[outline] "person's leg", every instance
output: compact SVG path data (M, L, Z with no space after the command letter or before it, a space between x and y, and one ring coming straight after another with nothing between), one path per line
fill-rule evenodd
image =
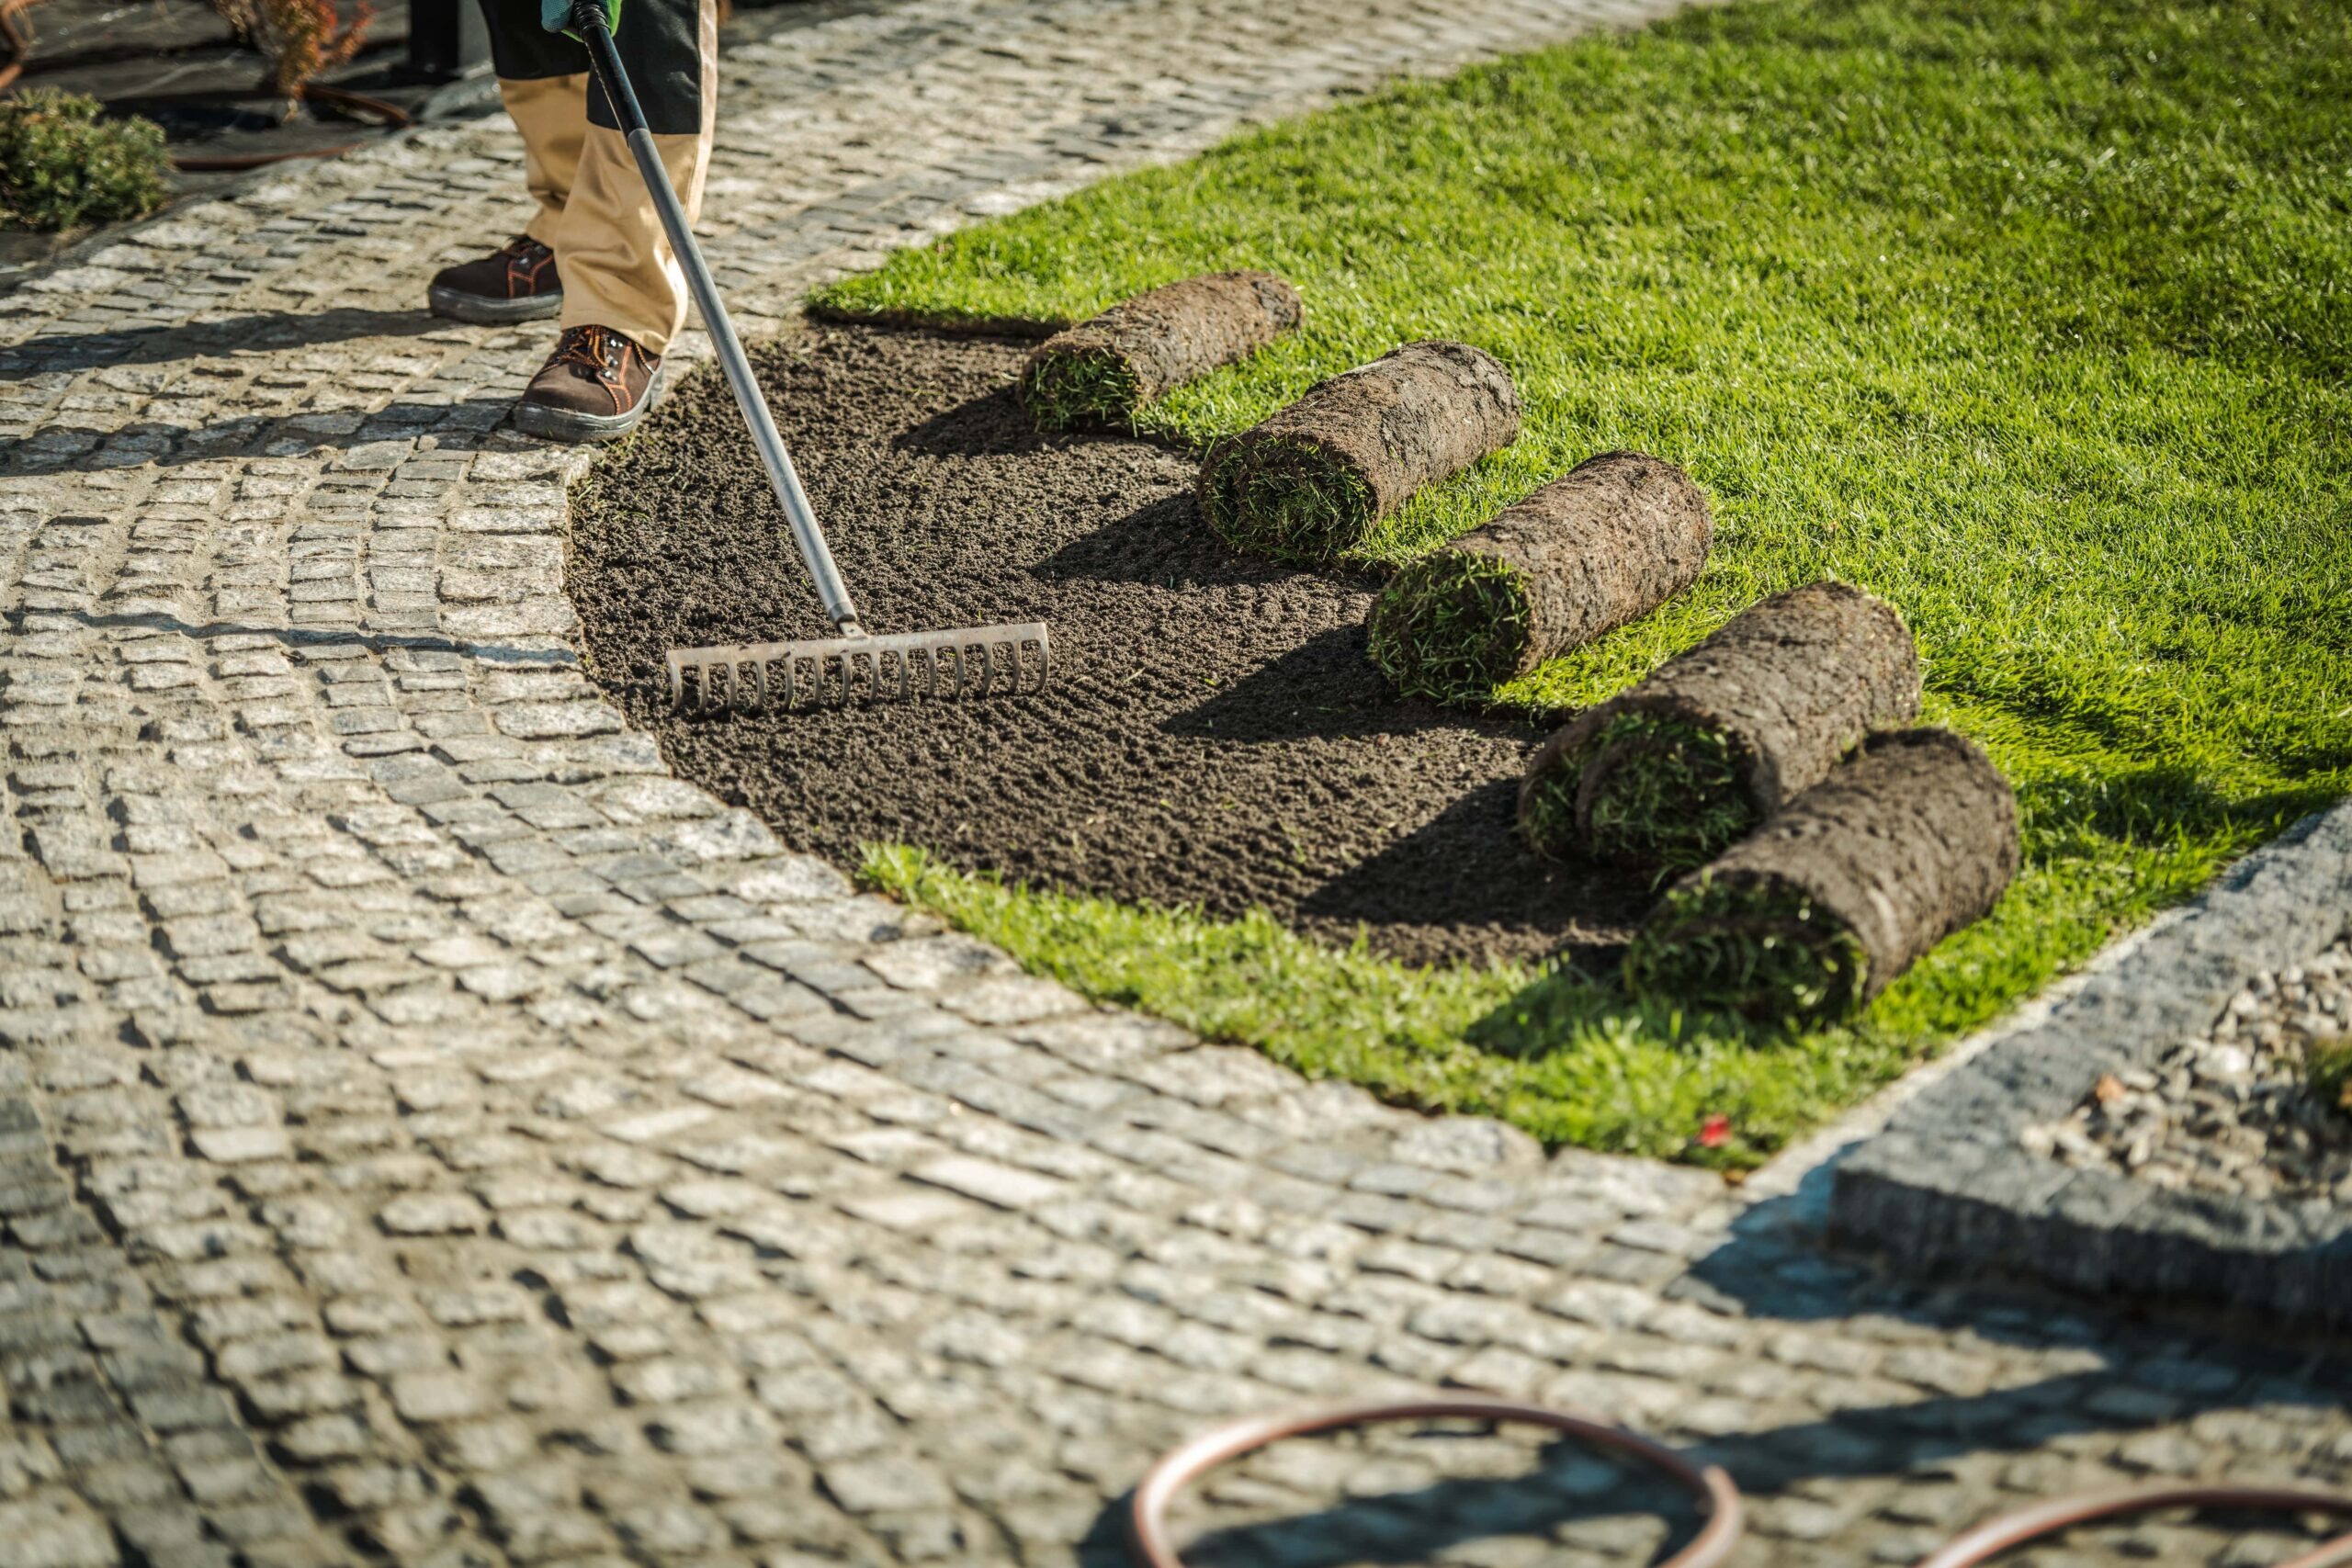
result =
M553 243L563 288L562 334L556 351L517 408L516 427L532 434L574 441L610 437L631 428L650 402L661 357L685 321L688 300L684 277L615 116L592 80L588 93L588 127ZM700 205L716 121L717 0L626 0L616 43L670 179L692 221Z
M593 84L588 94L588 130L555 243L565 289L564 327L596 325L621 333L650 355L660 356L684 322L688 303L684 278L611 108ZM669 176L691 220L699 212L715 123L717 78L716 0L627 0L616 42Z
M550 250L555 244L560 220L575 181L587 126L586 103L587 75L575 73L540 78L499 78L499 88L505 107L524 136L526 186L537 207L524 233Z
M435 313L469 321L501 323L551 317L561 309L562 287L552 247L576 173L586 131L587 55L583 44L542 28L534 0L481 0L502 98L524 139L526 186L537 208L523 233L489 254L444 270L433 281L428 299Z

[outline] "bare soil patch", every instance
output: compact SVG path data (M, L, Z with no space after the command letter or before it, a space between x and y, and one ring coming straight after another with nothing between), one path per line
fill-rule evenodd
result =
M668 646L817 636L828 631L723 381L701 375L681 387L576 499L569 581L594 669L682 774L759 812L787 842L847 863L868 840L915 842L964 868L1126 900L1193 905L1222 918L1258 905L1307 935L1344 942L1361 930L1375 950L1416 962L1516 957L1623 942L1650 900L1645 877L1541 862L1511 831L1518 781L1544 731L1523 717L1472 716L1396 697L1367 660L1363 623L1378 582L1238 556L1197 515L1193 457L1136 439L1040 435L1011 390L1032 343L911 330L814 326L752 351L756 367L869 627L876 631L1040 617L1051 622L1057 678L1043 696L711 718L668 712L661 662Z

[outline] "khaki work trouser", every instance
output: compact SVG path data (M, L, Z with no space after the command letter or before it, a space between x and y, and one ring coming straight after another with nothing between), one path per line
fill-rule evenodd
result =
M525 232L553 250L563 290L561 326L601 325L626 334L651 355L662 355L684 323L689 304L684 277L621 131L591 123L588 108L590 76L585 73L499 79L503 98L525 141L526 184L537 208ZM717 19L715 0L700 0L696 23L700 72L698 131L654 135L655 145L690 220L698 216L713 139L717 91Z

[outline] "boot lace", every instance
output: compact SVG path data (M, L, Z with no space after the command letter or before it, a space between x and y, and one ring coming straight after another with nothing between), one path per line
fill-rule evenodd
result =
M587 325L568 330L560 340L555 358L557 363L575 364L587 367L604 380L618 380L629 343L622 335L600 325Z

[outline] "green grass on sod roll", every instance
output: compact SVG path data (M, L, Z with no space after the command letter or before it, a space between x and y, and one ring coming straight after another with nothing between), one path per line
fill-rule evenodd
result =
M1521 570L1511 565L1482 556L1442 550L1405 569L1380 596L1369 624L1369 651L1374 661L1404 694L1453 703L1478 702L1491 695L1499 679L1515 669L1528 643L1530 611Z
M1023 402L1040 427L1057 430L1074 425L1128 425L1143 399L1134 368L1117 355L1100 353L1056 354L1040 358L1023 379Z
M1257 460L1247 464L1237 450L1217 459L1207 490L1211 525L1235 547L1281 559L1319 561L1329 558L1329 540L1360 534L1375 503L1373 491L1356 472L1334 463L1312 443L1272 440L1258 446L1249 455Z
M1612 717L1568 765L1550 769L1533 784L1522 828L1532 848L1559 859L1589 858L1653 864L1667 874L1700 867L1758 826L1758 815L1739 772L1732 743L1720 730L1632 711ZM1594 797L1589 840L1577 833L1574 810L1584 775L1579 761L1622 741L1637 747L1608 772Z
M1842 923L1799 890L1782 884L1732 883L1710 877L1690 887L1673 889L1625 955L1625 977L1634 993L1710 1011L1742 1011L1759 1021L1797 1023L1842 1016L1853 1010L1868 984L1868 958L1860 943Z
M1730 1115L1734 1142L1698 1157L1748 1164L2204 885L2233 856L2352 787L2352 481L2341 458L2352 429L2352 6L2340 0L2229 6L2129 0L1766 0L1712 8L1374 96L956 234L828 290L834 306L1069 320L1145 287L1239 263L1280 271L1308 301L1300 332L1143 410L1141 428L1195 446L1247 428L1320 379L1425 335L1474 342L1510 366L1526 408L1521 441L1385 518L1353 559L1404 564L1602 449L1648 450L1684 466L1713 499L1718 532L1706 573L1668 605L1494 694L1498 702L1571 709L1608 697L1768 592L1835 575L1891 599L1919 637L1928 686L1924 718L1976 738L2018 789L2026 866L1991 919L1946 942L1847 1025L1758 1046L1635 1009L1600 980L1418 976L1277 946L1269 933L1165 910L1152 918L1169 950L1129 953L1133 912L930 877L900 889L1081 985L1411 1100L1502 1113L1548 1139L1686 1156L1702 1115ZM1475 994L1535 1049L1481 1050L1453 1033Z

